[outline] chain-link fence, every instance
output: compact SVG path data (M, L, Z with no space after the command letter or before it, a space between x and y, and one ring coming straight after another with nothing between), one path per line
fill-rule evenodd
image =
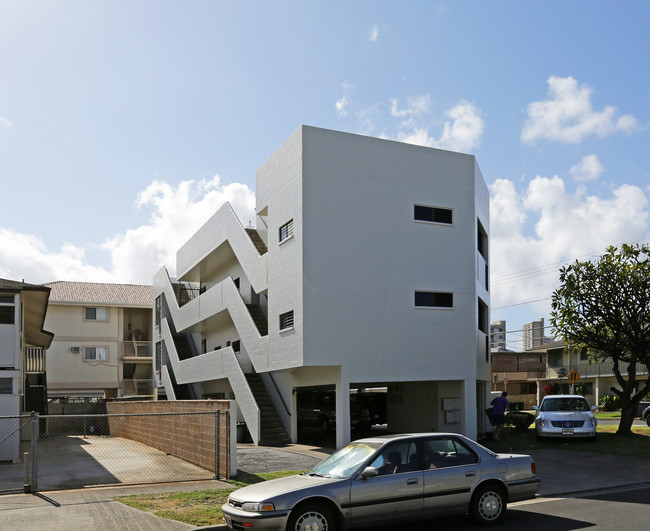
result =
M218 411L211 412L80 415L64 415L0 417L0 492L50 490L121 484L139 484L225 478L230 476L230 413Z

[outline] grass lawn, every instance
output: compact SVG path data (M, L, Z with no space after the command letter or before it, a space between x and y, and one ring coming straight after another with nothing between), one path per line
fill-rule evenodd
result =
M229 482L232 486L228 488L159 494L150 494L118 497L112 498L130 507L145 511L150 512L160 517L180 521L196 526L207 526L225 524L221 511L221 507L226 501L229 493L243 486L276 478L300 473L302 471L286 471L282 472L263 473L256 475L239 472L237 479Z
M599 453L650 460L650 426L632 427L633 437L628 438L616 436L617 425L598 425L596 440L576 439L549 439L537 440L534 428L530 428L523 432L517 432L504 428L501 441L489 441L485 445L494 450L503 452L516 451L524 452L536 449L551 449Z
M220 508L225 503L230 492L246 485L298 473L287 471L285 472L265 473L256 475L240 473L237 479L230 482L232 486L228 488L185 492L117 497L113 499L131 507L152 513L158 516L183 522L197 526L223 525L224 521ZM515 451L524 453L534 449L554 449L562 451L577 451L615 455L650 460L650 427L633 427L634 438L617 437L615 433L618 426L598 426L598 433L595 441L558 439L537 441L534 429L529 428L524 432L516 432L508 428L503 429L501 441L490 441L484 444L495 451L508 452Z

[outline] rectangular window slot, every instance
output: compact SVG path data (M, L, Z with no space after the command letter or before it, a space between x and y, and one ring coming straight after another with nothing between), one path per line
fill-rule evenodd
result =
M417 221L422 221L435 223L450 224L453 222L452 209L419 205L414 205L414 219Z
M441 292L417 291L415 293L415 306L418 307L443 308L453 308L453 293Z

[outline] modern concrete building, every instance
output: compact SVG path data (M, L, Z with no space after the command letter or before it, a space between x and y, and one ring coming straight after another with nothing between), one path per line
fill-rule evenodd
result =
M240 419L245 422L255 443L298 439L297 395L306 388L336 390L336 443L338 447L350 441L350 389L386 387L389 431L432 430L461 432L474 437L488 429L483 411L490 390L489 295L488 289L489 199L487 188L474 156L334 131L301 126L257 172L255 227L244 228L227 203L177 251L176 279L170 278L165 267L154 276L155 307L153 328L156 347L155 371L160 394L169 398L236 398Z
M99 398L139 397L144 399L153 397L151 329L153 300L152 286L141 285L78 282L53 282L46 285L50 292L46 327L55 331L56 336L47 352L48 382L48 398L61 399L80 401Z

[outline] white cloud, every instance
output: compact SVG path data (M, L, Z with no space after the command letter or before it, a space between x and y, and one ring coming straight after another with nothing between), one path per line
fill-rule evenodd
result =
M23 279L27 282L36 283L60 280L151 283L153 275L164 265L174 274L176 251L209 217L228 200L244 226L255 219L255 200L253 192L244 184L234 183L221 186L219 176L210 180L194 181L183 181L177 187L162 181L155 181L138 195L137 206L151 211L149 223L110 238L100 244L93 244L85 248L67 244L57 251L49 251L44 242L33 235L21 234L8 229L0 229L0 278ZM92 266L86 259L86 251L101 249L111 256L111 267Z
M444 113L448 119L445 123L441 137L437 139L431 135L427 127L419 124L421 117L429 112L429 96L422 96L415 99L409 99L409 105L403 110L398 109L399 100L391 100L391 114L396 117L408 118L400 124L400 131L397 135L397 139L404 142L431 147L465 152L470 151L479 145L484 129L484 122L479 110L473 103L462 101Z
M591 87L584 85L579 86L577 81L572 77L563 77L550 76L547 81L549 87L547 100L530 103L527 109L528 118L523 127L521 134L521 141L531 144L543 139L571 143L579 143L584 137L592 135L603 137L619 132L630 134L640 128L632 115L626 115L616 118L616 109L612 106L605 106L602 111L596 111L592 108L591 97L593 91Z
M398 108L400 103L399 99L391 99L391 115L395 117L411 119L420 116L429 112L430 106L430 95L421 95L414 97L409 97L407 100L407 106L402 109Z
M372 42L376 42L378 41L379 33L379 27L376 25L371 28L371 30L369 34L369 40Z
M1 116L0 117L0 127L7 128L11 127L12 125L12 123L7 119Z
M649 200L643 190L636 186L623 185L613 190L611 197L584 196L582 191L572 194L567 192L563 180L557 176L550 178L538 176L529 182L525 190L519 194L511 181L503 179L495 181L490 187L491 229L491 272L492 283L491 304L495 308L505 305L548 298L557 286L559 265L541 267L550 264L558 264L578 258L586 259L594 253L600 253L610 245L636 241L645 238L650 231L650 215ZM551 304L547 301L541 304L549 309Z
M606 169L595 154L584 156L578 164L571 167L569 172L575 182L586 182L596 180L606 171Z
M446 112L447 117L451 119L445 123L443 135L437 142L437 147L459 151L468 151L478 146L484 130L484 122L477 107L473 104L466 101L462 101L454 107Z
M351 102L349 100L345 95L338 100L336 101L335 106L337 110L337 113L341 116L347 116L348 112L347 113L347 108Z

